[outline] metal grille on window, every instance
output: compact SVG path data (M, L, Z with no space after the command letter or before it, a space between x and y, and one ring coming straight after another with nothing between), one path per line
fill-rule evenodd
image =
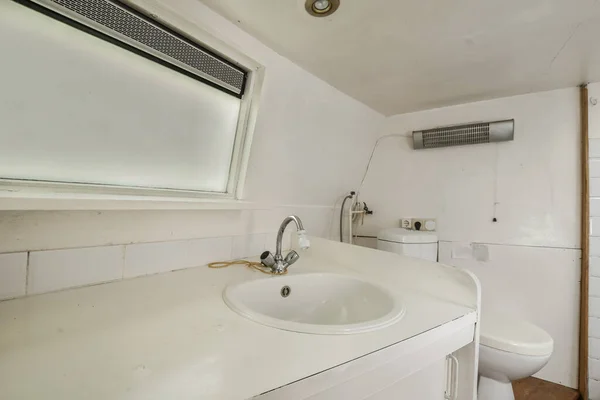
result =
M141 50L197 77L211 82L239 96L243 94L246 73L238 67L224 60L166 27L115 1L109 0L15 0L25 4L33 2L43 6L77 23L82 24L102 34L107 35L137 49Z

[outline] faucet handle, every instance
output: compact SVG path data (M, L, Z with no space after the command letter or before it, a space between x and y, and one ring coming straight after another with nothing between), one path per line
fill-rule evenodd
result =
M294 252L293 250L289 252L284 259L284 263L286 266L286 267L291 265L295 263L299 258L299 254L295 251Z
M275 259L273 255L270 251L266 251L261 254L260 258L261 262L265 267L271 268L276 264Z

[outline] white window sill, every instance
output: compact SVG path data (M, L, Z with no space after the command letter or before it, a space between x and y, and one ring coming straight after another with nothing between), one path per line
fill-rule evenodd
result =
M12 188L2 187L0 191L0 210L6 211L29 210L47 211L70 210L196 210L232 210L255 209L260 207L255 203L237 200L217 198L204 198L130 195L62 192L31 188Z

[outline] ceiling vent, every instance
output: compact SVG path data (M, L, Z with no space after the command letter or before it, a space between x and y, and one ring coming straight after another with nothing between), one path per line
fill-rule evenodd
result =
M509 141L514 140L514 119L485 123L478 123L437 128L413 132L414 149L425 149L445 147Z
M243 96L246 72L237 66L186 37L118 1L112 0L14 0L64 22L159 63L165 66L233 94L239 97Z

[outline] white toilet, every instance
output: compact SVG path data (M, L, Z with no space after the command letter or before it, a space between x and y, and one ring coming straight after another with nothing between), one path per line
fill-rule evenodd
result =
M392 228L381 231L378 235L377 240L377 249L387 251L412 257L420 258L431 261L437 261L438 251L438 239L436 234L432 232L414 231L401 228Z
M496 314L492 312L487 313L483 309L480 332L478 400L515 400L511 382L531 376L543 368L549 360L553 351L553 340L551 336L540 328L528 322L500 314Z
M511 382L535 374L547 364L553 352L553 340L551 336L540 328L530 323L498 313L488 312L483 310L480 332L478 400L515 400ZM430 232L412 231L399 228L382 230L378 235L377 248L382 250L433 261L437 261L438 240L436 235Z

